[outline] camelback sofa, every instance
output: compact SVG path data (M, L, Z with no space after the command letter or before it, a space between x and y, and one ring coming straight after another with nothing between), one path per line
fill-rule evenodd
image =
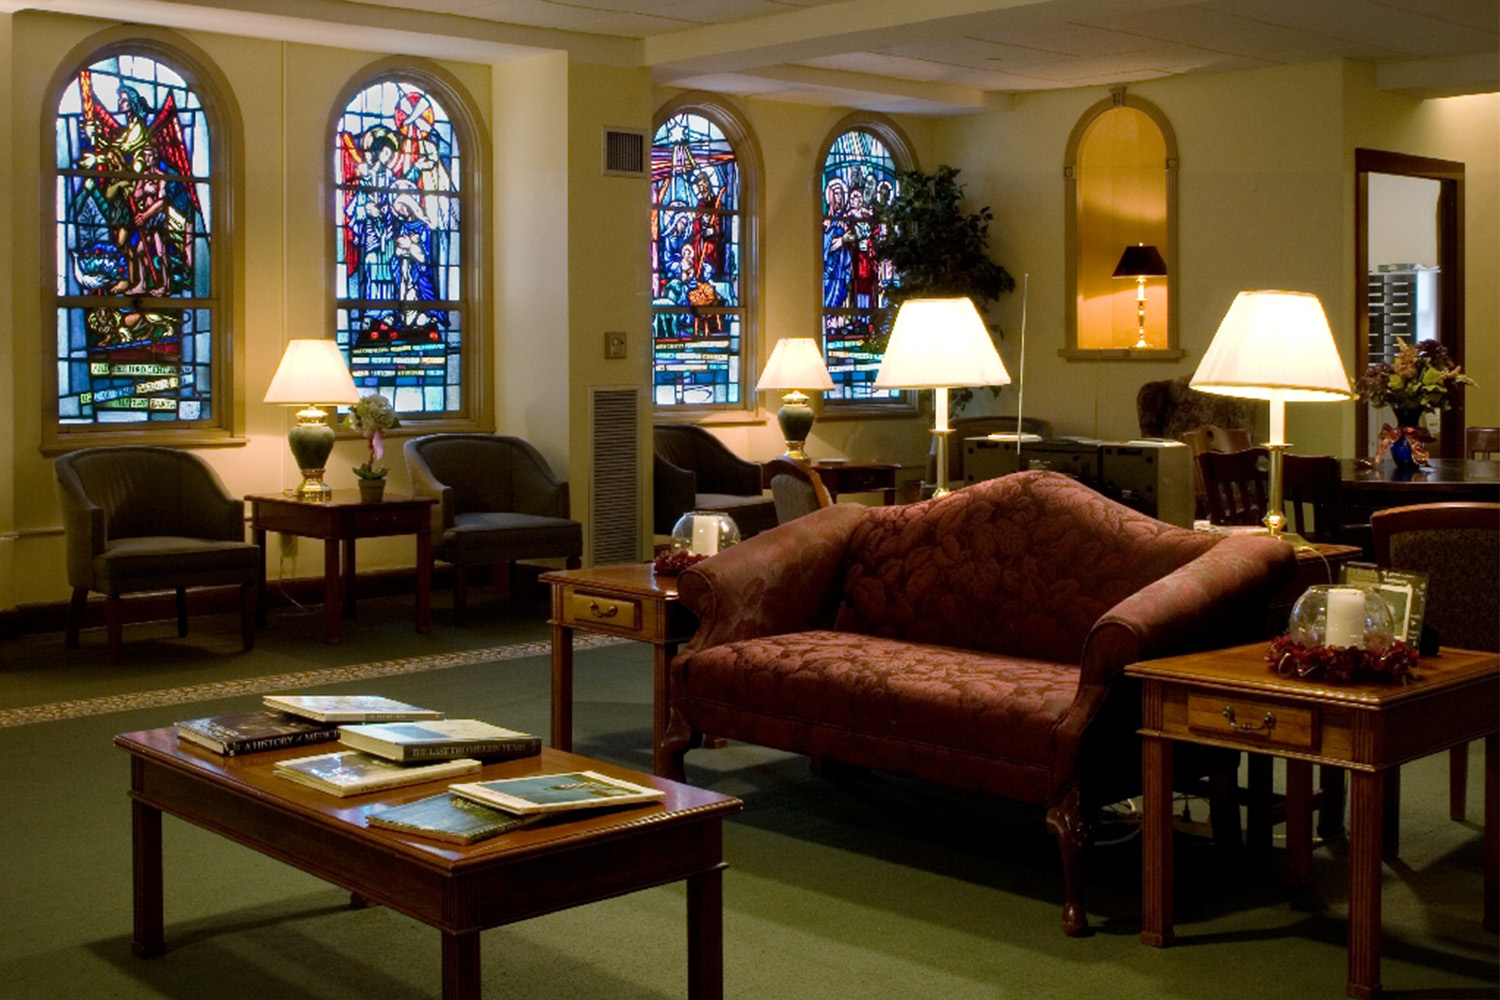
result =
M1047 825L1060 844L1065 880L1064 931L1075 935L1089 929L1078 893L1089 829L1097 809L1140 790L1139 691L1122 679L1122 668L1133 661L1262 638L1267 599L1296 572L1291 546L1265 537L1211 535L1173 527L1125 507L1056 472L1021 472L903 508L837 504L763 533L685 571L678 582L681 599L700 619L698 631L672 663L669 727L662 741L670 777L683 780L683 757L705 732L860 767L914 776L1047 807ZM1207 775L1215 766L1182 762L1181 774ZM1233 765L1219 756L1220 773Z

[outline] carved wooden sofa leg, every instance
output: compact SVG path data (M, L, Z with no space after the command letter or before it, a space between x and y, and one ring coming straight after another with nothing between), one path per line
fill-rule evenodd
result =
M1048 810L1046 821L1047 827L1057 840L1061 854L1065 885L1065 901L1063 913L1063 931L1069 936L1083 936L1090 933L1087 917L1079 897L1087 858L1089 823L1081 804L1077 786L1069 790L1059 803Z

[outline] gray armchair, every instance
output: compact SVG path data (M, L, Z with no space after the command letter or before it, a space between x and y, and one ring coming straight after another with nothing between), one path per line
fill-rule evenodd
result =
M436 497L433 515L433 557L454 566L454 622L461 625L466 615L469 566L507 564L513 593L517 585L515 563L524 558L562 558L570 569L581 565L582 524L570 519L569 484L556 478L542 455L529 443L517 437L477 434L438 434L408 439L403 448L414 495Z
M653 487L654 497L653 519L655 534L669 535L682 514L694 510L722 512L733 518L743 539L777 525L774 502L763 495L762 472L759 464L738 457L714 435L700 427L688 424L659 424L654 427Z
M76 649L89 591L103 593L110 662L117 665L122 657L123 594L175 590L179 637L187 634L186 588L239 586L244 650L254 648L255 590L262 564L259 547L245 541L243 501L229 494L214 470L192 453L163 447L123 446L83 449L56 458L54 468L65 533L68 582L73 589L66 622L66 647Z

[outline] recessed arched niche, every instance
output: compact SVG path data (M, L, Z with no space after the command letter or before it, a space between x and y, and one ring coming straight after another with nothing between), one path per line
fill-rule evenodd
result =
M1066 152L1066 312L1068 341L1059 354L1074 359L1171 360L1181 357L1176 316L1176 142L1170 125L1157 107L1116 88L1109 97L1088 109L1073 128Z

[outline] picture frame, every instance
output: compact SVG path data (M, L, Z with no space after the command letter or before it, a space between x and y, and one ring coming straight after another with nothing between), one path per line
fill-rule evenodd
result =
M1394 638L1414 647L1420 642L1425 615L1429 575L1421 572L1381 568L1373 563L1349 562L1341 568L1341 584L1375 588L1390 606L1392 611Z

